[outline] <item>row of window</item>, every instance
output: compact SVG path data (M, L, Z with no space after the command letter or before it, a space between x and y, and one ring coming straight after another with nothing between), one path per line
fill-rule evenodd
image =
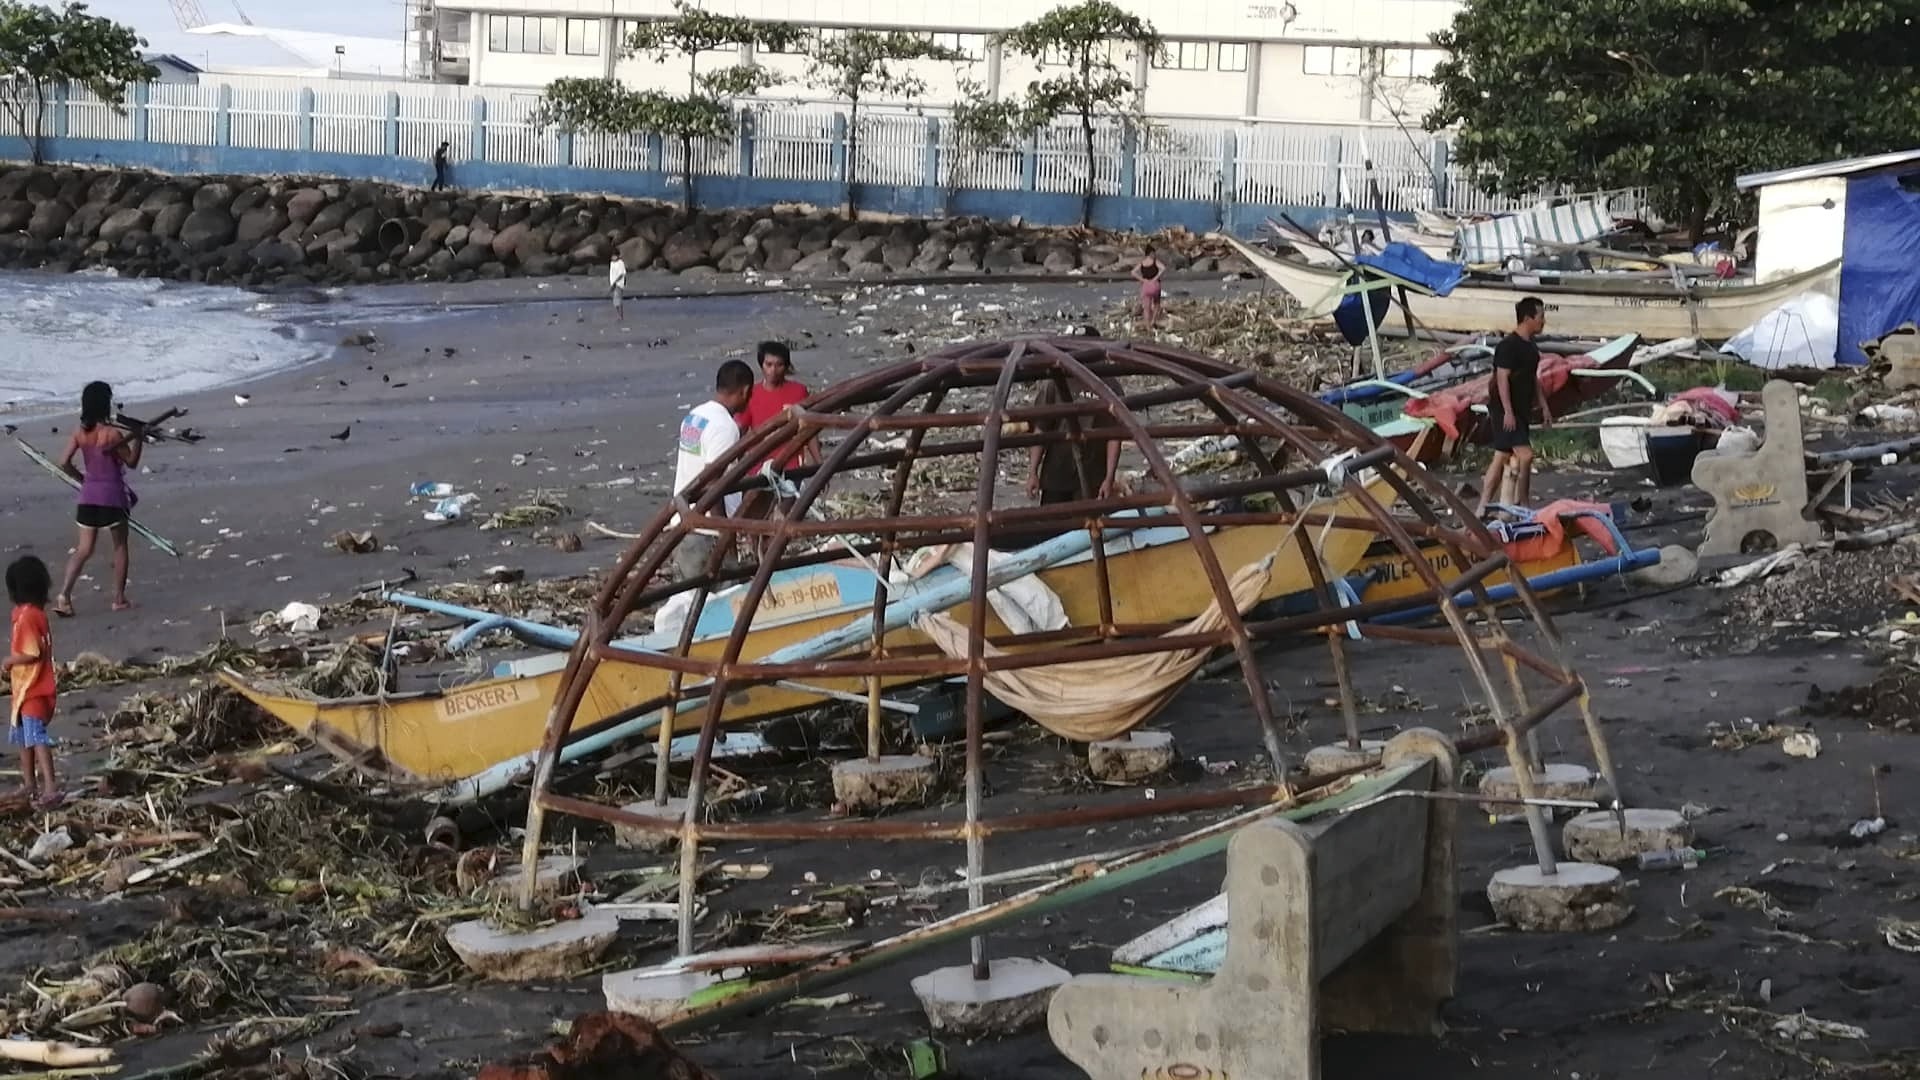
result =
M493 53L555 54L563 41L567 55L584 56L597 56L601 54L602 20L589 18L570 18L512 15L490 15L488 25L488 49Z
M602 19L509 15L490 15L488 26L488 48L493 53L555 54L563 43L567 56L601 56L602 47ZM1159 70L1246 72L1250 50L1245 42L1177 42L1166 42L1151 60L1151 67ZM1311 76L1361 76L1368 49L1348 46L1307 46L1303 51L1303 72ZM1441 50L1421 48L1381 48L1379 75L1391 78L1426 78L1432 75L1442 56ZM961 53L970 63L985 55L986 34L922 32L919 37ZM831 40L845 33L843 29L825 28L810 31L807 37L776 53L803 54L814 40ZM1044 66L1068 66L1073 60L1064 50L1050 49L1040 59ZM1131 59L1131 49L1118 41L1110 46L1110 58L1116 62ZM634 20L621 20L621 41L632 32ZM732 52L728 45L714 51Z
M1304 49L1303 72L1308 75L1337 76L1360 76L1366 64L1366 49L1346 46L1309 46ZM1442 50L1422 48L1384 48L1379 50L1380 55L1378 75L1390 78L1430 78L1444 55Z

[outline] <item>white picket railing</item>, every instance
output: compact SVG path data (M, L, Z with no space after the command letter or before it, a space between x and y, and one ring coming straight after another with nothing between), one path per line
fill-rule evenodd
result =
M327 154L388 155L425 162L446 142L451 160L464 163L482 141L484 162L525 166L571 165L594 170L680 172L681 147L675 139L659 141L659 160L652 160L647 135L576 133L570 137L535 124L539 93L441 85L235 76L226 81L129 87L125 106L116 109L80 88L49 102L45 132L98 140L144 139L153 143L294 151L307 148ZM1224 204L1373 207L1376 199L1391 213L1431 208L1480 213L1509 212L1568 194L1551 190L1520 198L1485 195L1479 175L1446 161L1443 135L1412 134L1391 126L1180 119L1151 121L1130 133L1109 120L1095 127L1095 189L1101 195ZM1078 196L1085 188L1086 160L1080 129L1068 121L1038 133L1027 147L975 147L940 113L878 107L860 112L854 176L865 184L989 191L1035 191ZM744 107L751 131L695 144L695 172L709 177L748 175L769 180L838 181L845 113L830 106L755 100ZM1630 194L1615 204L1619 214L1640 213L1642 200ZM20 135L10 118L0 117L0 135ZM752 161L741 162L741 149L751 145Z

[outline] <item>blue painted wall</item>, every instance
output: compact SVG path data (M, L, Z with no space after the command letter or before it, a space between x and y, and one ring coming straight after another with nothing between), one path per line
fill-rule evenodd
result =
M146 141L147 125L137 123L130 140L49 136L44 142L48 162L106 168L135 168L175 174L292 175L332 177L425 186L432 180L431 163L397 156L314 152L309 127L301 124L301 149L254 149L228 145L194 146ZM1030 159L1023 171L1024 190L946 189L939 184L938 152L930 126L925 184L913 185L858 184L856 201L862 211L916 217L975 216L1040 225L1073 225L1080 221L1081 196L1035 190L1036 171ZM1178 226L1197 233L1224 231L1247 237L1284 212L1309 230L1347 214L1340 207L1255 205L1235 202L1228 196L1216 201L1154 199L1123 194L1095 198L1092 223L1105 228L1143 232ZM541 166L471 160L452 165L450 178L459 189L502 192L595 193L679 202L679 176L655 170L623 171L560 165ZM711 209L743 209L790 202L837 209L844 197L839 183L727 176L694 178L696 205ZM31 159L26 138L0 136L0 158L16 161ZM1234 191L1234 150L1230 139L1222 161L1220 191ZM398 119L390 116L387 146L398 145ZM216 142L229 143L229 125L216 123ZM561 140L559 159L572 160L568 140ZM1132 160L1122 160L1121 175L1133 175ZM476 138L476 158L484 156L485 146ZM743 145L742 160L752 160L750 145Z

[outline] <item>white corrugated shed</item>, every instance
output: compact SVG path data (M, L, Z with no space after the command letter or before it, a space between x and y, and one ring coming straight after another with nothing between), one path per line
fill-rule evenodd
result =
M1845 237L1848 177L1920 160L1920 150L1910 150L1744 175L1735 180L1739 191L1758 191L1758 239L1754 271L1762 284L1824 265L1842 257Z

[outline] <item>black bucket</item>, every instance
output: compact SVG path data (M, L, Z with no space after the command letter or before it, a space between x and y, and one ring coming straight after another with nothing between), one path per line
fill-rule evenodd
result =
M1690 428L1676 431L1649 431L1646 437L1649 473L1656 486L1669 487L1689 483L1694 462L1702 448L1700 436Z

